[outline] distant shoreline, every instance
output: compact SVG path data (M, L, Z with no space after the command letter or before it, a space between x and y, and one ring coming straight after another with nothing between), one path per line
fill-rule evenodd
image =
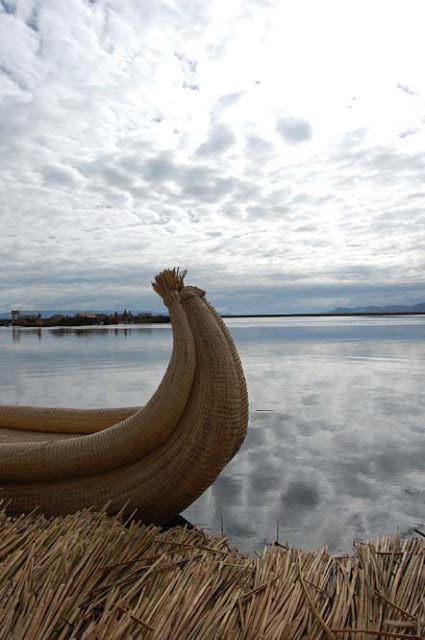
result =
M318 318L341 317L377 317L400 316L425 316L425 312L420 311L418 312L364 312L342 313L302 313L282 314L226 314L220 315L224 319L275 318ZM39 328L37 329L57 327L68 328L89 327L93 328L98 327L104 327L112 328L117 327L152 324L167 324L171 322L168 316L157 316L139 321L110 323L104 324L83 324L82 322L73 324L70 322L65 324L61 323L36 324L31 322L25 324L13 323L9 320L4 319L0 320L0 327L17 329L22 328Z
M221 317L226 319L237 318L269 318L292 317L337 317L370 316L394 316L417 315L425 315L425 312L355 312L351 313L304 313L282 314L234 314L230 315L226 314L221 315Z

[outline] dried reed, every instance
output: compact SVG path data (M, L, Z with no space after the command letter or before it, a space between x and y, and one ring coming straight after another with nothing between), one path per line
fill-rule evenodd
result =
M152 640L285 639L369 640L373 638L425 638L425 539L408 539L386 536L354 546L354 554L338 558L330 556L325 550L308 553L278 545L268 546L254 559L229 548L225 538L209 536L196 529L175 528L167 531L133 522L123 523L119 516L112 518L105 513L86 510L70 516L50 519L34 514L13 519L0 510L0 640L125 640L145 639Z

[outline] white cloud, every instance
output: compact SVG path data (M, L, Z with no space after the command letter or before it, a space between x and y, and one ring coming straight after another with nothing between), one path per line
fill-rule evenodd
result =
M310 123L303 119L290 116L280 117L277 123L277 130L284 140L289 144L298 144L310 140L312 136L312 129Z
M192 277L221 297L219 281L237 288L248 281L254 295L243 297L247 309L257 297L255 291L276 277L282 287L289 282L301 282L312 287L355 287L359 281L376 294L378 283L388 295L390 284L396 292L423 284L425 228L422 212L425 85L422 68L425 46L421 31L422 3L412 0L402 7L397 2L351 2L343 7L337 1L288 3L233 0L226 2L137 2L133 0L71 0L63 4L50 0L2 1L0 7L0 169L3 288L0 307L8 310L17 290L21 298L42 305L41 297L70 301L97 291L103 281L104 305L109 308L107 282L120 289L112 273L121 278L124 294L136 301L144 273L147 283L156 269L176 263L190 268ZM317 310L329 305L328 289L322 307L319 292L314 305ZM74 283L84 277L85 293ZM284 311L286 298L277 297ZM266 293L261 308L267 309Z
M228 150L236 143L236 138L230 127L224 124L216 124L210 129L207 141L201 144L196 153L201 156L214 156L219 155Z

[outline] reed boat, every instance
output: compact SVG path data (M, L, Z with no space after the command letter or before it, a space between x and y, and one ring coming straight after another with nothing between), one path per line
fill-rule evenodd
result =
M152 285L168 308L173 332L173 346L170 362L157 389L145 406L89 410L28 406L0 406L0 498L10 514L27 513L36 509L50 516L72 513L88 507L106 508L111 513L136 511L145 522L164 524L185 509L207 489L240 447L246 434L248 419L248 400L246 384L239 356L227 327L205 297L204 290L184 284L185 273L173 268L156 275Z

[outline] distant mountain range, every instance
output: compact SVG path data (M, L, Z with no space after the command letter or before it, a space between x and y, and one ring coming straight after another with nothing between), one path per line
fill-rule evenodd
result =
M401 305L373 306L349 308L343 307L338 307L330 311L324 312L327 314L346 314L379 313L383 314L390 313L425 313L425 301L411 306Z

